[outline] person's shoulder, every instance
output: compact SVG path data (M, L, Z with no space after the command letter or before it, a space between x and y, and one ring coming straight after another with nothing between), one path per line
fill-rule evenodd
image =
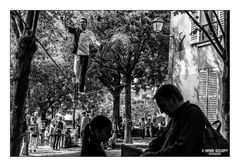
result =
M94 34L91 30L87 29L84 31L90 36L94 35Z
M189 103L188 107L187 105L187 112L188 114L187 115L193 118L195 117L196 118L201 118L202 114L202 110L201 109L198 105L192 103Z
M197 112L201 111L201 109L198 105L188 102L187 106L187 110L191 110Z

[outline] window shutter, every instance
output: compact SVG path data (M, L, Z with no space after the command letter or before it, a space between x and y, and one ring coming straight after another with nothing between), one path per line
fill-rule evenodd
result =
M206 70L200 70L199 73L199 85L198 90L199 106L205 115L207 116L207 95L208 79L208 71Z
M193 34L192 32L197 28L198 28L196 24L192 21L193 20L189 18L191 23L191 31L190 44L193 44L199 42L199 31L197 31L197 32ZM195 11L197 12L193 14L193 18L197 19L195 20L199 22L200 20L200 11Z
M219 18L221 25L224 31L224 10L219 10L218 13ZM221 36L222 34L222 32L219 26L218 31L218 36Z
M217 120L218 108L218 75L217 71L209 70L208 85L208 113L207 115L208 119L211 123Z
M199 103L198 101L199 106L210 122L211 123L217 120L218 108L218 89L219 91L218 82L218 72L216 71L211 70L207 69L208 70L199 70L199 82L198 93Z

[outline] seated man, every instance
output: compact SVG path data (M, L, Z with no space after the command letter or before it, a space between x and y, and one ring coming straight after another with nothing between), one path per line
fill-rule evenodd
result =
M196 105L191 105L189 101L185 102L182 95L178 89L178 88L173 85L167 84L169 85L164 85L158 89L154 96L157 104L161 111L168 115L171 119L166 128L163 129L159 135L149 144L149 148L140 156L201 156L201 150L202 136L204 129L204 121L202 117L202 112Z

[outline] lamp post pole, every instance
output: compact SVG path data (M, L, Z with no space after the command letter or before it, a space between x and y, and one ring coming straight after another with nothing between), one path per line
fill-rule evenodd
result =
M172 38L173 40L173 51L172 58L171 62L172 60L171 69L172 67L171 72L172 70L171 75L171 84L173 84L173 74L174 64L174 60L176 48L176 40L174 36L170 35L166 35L161 33L163 26L164 22L162 18L160 17L156 17L153 21L152 23L153 25L154 32L159 33L160 33L161 36L166 36L164 37ZM170 75L169 73L168 75Z

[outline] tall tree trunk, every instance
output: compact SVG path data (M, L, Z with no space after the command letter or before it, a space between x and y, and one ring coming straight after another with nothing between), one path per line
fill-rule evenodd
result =
M24 113L24 103L26 98L28 87L29 81L29 77L32 59L37 47L36 46L33 36L26 33L26 34L19 39L18 48L16 55L17 61L16 72L17 72L15 80L15 89L14 104L13 111L11 117L11 124L10 145L10 155L13 156L19 156L22 138L23 121Z
M17 51L15 55L16 57L16 67L14 79L14 89L13 87L14 96L13 109L11 114L10 143L10 156L20 156L21 143L23 135L22 134L23 129L24 111L25 102L27 94L29 83L29 76L31 67L31 63L33 56L37 49L36 42L34 35L35 31L30 31L33 25L36 29L36 25L32 23L37 24L38 19L39 11L27 11L26 18L26 23L23 28L23 20L18 12L14 11L11 11L11 18L17 18L18 22L14 22L13 26L18 28L15 28L15 33L18 41L17 46ZM34 20L33 16L34 14Z
M133 143L132 138L132 132L131 134L132 127L131 110L131 75L127 75L125 76L126 81L125 94L125 116L126 122L125 122L124 139L124 143Z
M112 93L113 97L113 120L114 128L115 132L118 132L119 128L119 124L120 124L119 120L120 114L120 94L121 90L119 89L117 89Z
M224 67L222 81L223 86L222 101L222 108L223 126L223 133L227 140L230 141L230 101L230 58L230 35L230 13L229 11L225 11L224 14L225 21L224 26L225 38L224 42L225 54L226 59L224 63Z

